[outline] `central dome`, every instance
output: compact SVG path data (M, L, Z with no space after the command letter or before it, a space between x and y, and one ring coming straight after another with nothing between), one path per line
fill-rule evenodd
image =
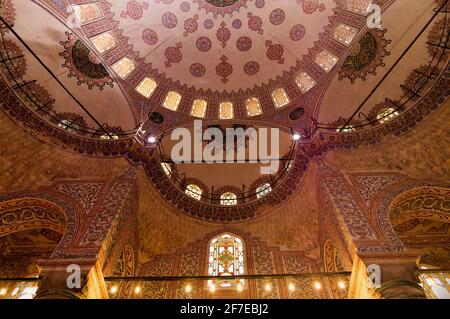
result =
M205 0L209 3L215 6L220 7L227 7L233 5L240 0Z
M119 29L133 47L156 74L168 82L193 87L196 91L237 93L245 90L258 91L269 86L276 86L293 79L300 70L300 66L304 57L320 38L337 4L332 0L324 0L306 3L295 0L274 1L218 0L164 1L156 1L150 4L138 1L125 2L116 0L111 2L112 23L118 22Z

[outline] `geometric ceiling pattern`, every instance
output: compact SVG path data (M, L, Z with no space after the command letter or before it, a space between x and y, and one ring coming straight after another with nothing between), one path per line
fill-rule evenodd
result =
M87 2L74 0L74 11L81 29L102 57L120 79L124 80L129 88L140 93L153 104L164 106L163 100L172 92L180 93L184 105L167 108L194 116L226 120L259 116L266 112L274 112L279 108L287 106L329 77L363 26L365 12L361 13L361 5L350 1L338 0L244 1L134 1L100 1ZM220 115L220 106L223 102L233 105L233 113L224 117ZM258 102L260 111L249 111L244 101L251 99ZM199 100L204 101L206 108L200 112L192 112ZM277 91L283 92L285 102L279 103ZM350 17L344 12L351 12L360 18ZM141 87L146 75L148 87Z

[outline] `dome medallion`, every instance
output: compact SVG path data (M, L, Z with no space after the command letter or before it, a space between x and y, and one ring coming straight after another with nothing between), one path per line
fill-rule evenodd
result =
M230 14L230 16L233 12L238 11L242 7L246 7L246 2L249 0L195 0L193 1L199 4L199 9L203 8L208 13L212 13L216 17L220 15L223 16Z
M228 7L233 5L240 0L204 0L207 2L215 6L220 7Z

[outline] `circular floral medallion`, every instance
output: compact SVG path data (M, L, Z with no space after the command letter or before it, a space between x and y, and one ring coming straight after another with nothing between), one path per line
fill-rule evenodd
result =
M263 20L258 16L253 15L250 13L248 13L248 25L250 30L258 32L259 34L263 34L263 30L262 28L263 24Z
M190 66L190 71L192 75L196 77L200 77L204 75L206 73L206 69L202 64L198 63L195 63Z
M243 52L250 50L252 46L252 42L251 38L247 37L248 36L245 36L241 37L237 40L236 45L239 50Z
M197 19L198 21L198 15L197 15L192 18L188 18L184 23L185 35L186 36L190 33L194 33L196 32L198 28L198 24Z
M240 19L236 19L234 20L233 20L232 24L233 28L238 29L240 29L242 25L242 21Z
M206 29L210 29L213 28L214 24L214 22L210 19L208 19L204 21L204 26Z
M176 15L170 12L167 12L163 14L162 19L162 23L166 28L171 29L175 28L177 26L178 22Z
M256 0L255 2L255 6L259 9L263 8L265 5L265 0Z
M180 4L180 7L181 11L186 12L188 12L190 9L190 4L188 2L184 1Z
M247 63L246 63L244 67L244 71L247 75L251 76L256 74L259 72L260 68L259 64L255 61L251 61Z
M207 37L201 37L197 39L196 45L198 50L202 52L206 52L210 50L212 46L212 41Z
M158 37L157 33L153 30L148 28L149 29L145 29L142 33L142 37L145 43L146 43L149 45L155 45L158 41Z
M294 41L299 41L304 38L305 32L305 28L303 25L299 24L293 27L290 32L290 38Z
M271 23L274 25L279 25L283 23L285 19L285 12L281 9L276 9L272 11L269 18Z
M181 52L182 45L180 44L182 43L177 43L176 46L172 47L168 47L165 52L166 60L166 64L165 62L166 67L170 67L173 63L178 63L182 60L183 56Z

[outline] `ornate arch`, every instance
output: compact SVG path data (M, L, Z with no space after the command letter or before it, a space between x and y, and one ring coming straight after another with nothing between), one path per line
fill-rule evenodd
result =
M391 221L393 227L409 220L419 218L429 219L443 222L450 223L450 189L438 187L429 188L427 187L421 187L423 188L414 189L400 195L393 201L389 212Z
M60 207L48 201L34 198L20 198L5 201L0 203L0 237L13 233L36 228L48 228L62 234L64 233L66 226L66 216Z
M431 192L439 194L442 192L448 197L450 186L448 183L434 181L412 180L406 181L394 184L384 190L382 195L375 205L373 205L374 212L376 215L377 223L392 248L399 249L403 249L403 244L395 232L391 219L392 214L395 214L395 210L398 205L406 201L419 197L427 192ZM425 205L423 210L412 212L410 216L428 215L432 214L433 218L443 218L443 211L431 211ZM442 198L441 205L437 205L444 208L449 199L441 196Z
M50 228L63 234L62 238L55 250L52 254L51 258L59 258L64 256L69 246L74 240L81 229L81 225L84 213L81 208L72 204L66 199L64 195L58 195L48 192L23 192L19 193L9 193L4 195L0 195L0 237L10 233L35 228Z

